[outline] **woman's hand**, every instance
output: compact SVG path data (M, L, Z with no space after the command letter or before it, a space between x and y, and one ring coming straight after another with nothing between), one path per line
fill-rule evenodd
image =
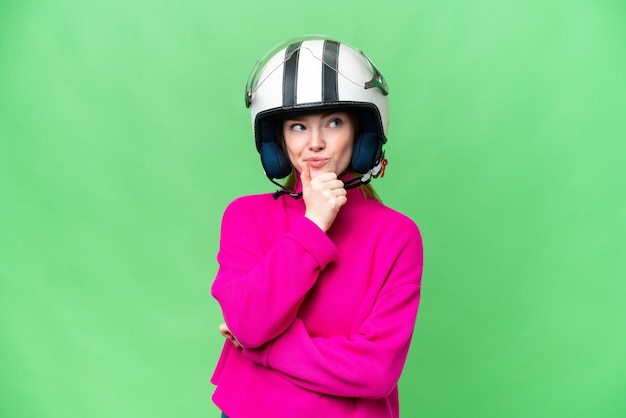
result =
M336 174L332 172L326 172L321 174L313 179L311 179L310 168L306 162L302 162L302 168L301 179L303 190L303 197L306 207L305 216L317 225L326 233L334 221L339 210L347 201L347 193L344 187L344 183L338 179Z
M236 348L240 348L242 347L238 340L235 337L231 332L227 325L223 322L219 327L220 332L222 336L231 341Z

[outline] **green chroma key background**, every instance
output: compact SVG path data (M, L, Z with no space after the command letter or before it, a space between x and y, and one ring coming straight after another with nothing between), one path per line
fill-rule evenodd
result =
M229 201L242 194L272 192L276 188L264 178L244 104L244 85L256 60L277 43L300 34L323 33L363 48L390 84L391 117L387 175L374 183L386 203L418 221L425 243L423 297L412 346L400 385L403 418L626 417L625 189L626 121L626 4L622 1L374 1L241 2L114 0L106 2L67 0L4 0L0 2L0 414L3 418L216 417L209 378L221 348L219 307L210 297L221 213Z

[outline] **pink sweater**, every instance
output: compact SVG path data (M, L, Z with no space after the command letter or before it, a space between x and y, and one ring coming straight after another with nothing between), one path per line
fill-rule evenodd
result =
M304 216L304 202L287 196L274 200L270 194L242 197L232 202L224 213L218 257L219 269L211 293L219 302L227 325L244 348L238 350L227 340L211 380L217 386L212 400L231 418L327 417L332 418L363 417L382 418L399 416L397 383L407 356L419 303L423 256L420 233L415 223L405 216L363 195L359 188L348 191L348 203L342 207L332 227L326 234Z

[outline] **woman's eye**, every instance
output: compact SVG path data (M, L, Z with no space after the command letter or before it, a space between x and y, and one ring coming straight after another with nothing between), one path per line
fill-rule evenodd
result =
M305 130L305 129L304 125L297 123L290 125L290 129L296 131L301 131Z
M338 119L332 119L329 123L329 127L338 127L342 125L342 120L337 118Z

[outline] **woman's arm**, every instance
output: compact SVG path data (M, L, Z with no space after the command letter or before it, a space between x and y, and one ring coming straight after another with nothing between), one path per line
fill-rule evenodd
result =
M279 373L292 382L304 388L322 393L339 396L374 398L384 397L396 386L406 359L412 335L419 302L422 259L421 244L416 241L407 247L395 264L369 315L351 335L328 338L311 337L301 320L296 319L282 335L261 347L255 349L243 348L244 356Z
M297 311L306 294L316 281L320 271L335 257L336 247L314 223L303 217L297 220L286 234L273 242L261 232L263 228L250 216L251 206L237 200L226 209L223 219L220 246L218 256L219 270L212 287L212 294L218 301L222 309L225 321L230 331L243 347L258 347L283 333L295 319Z

